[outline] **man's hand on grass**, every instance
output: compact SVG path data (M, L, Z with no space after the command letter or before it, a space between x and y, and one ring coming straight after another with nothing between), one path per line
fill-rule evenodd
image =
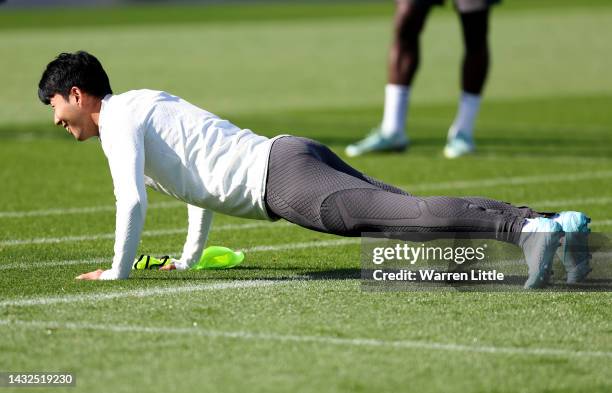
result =
M101 275L104 271L103 269L99 269L91 272L85 273L84 273L76 277L77 280L99 280ZM168 263L158 269L159 270L165 271L169 271L176 270L176 267L174 263Z
M175 264L173 263L168 263L161 267L159 270L168 271L175 270L176 268Z
M98 280L100 276L103 272L105 270L99 269L94 271L87 273L82 274L76 277L77 280Z

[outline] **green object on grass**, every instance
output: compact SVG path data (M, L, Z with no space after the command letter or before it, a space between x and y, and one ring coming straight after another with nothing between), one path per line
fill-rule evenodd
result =
M190 268L192 270L215 269L226 269L233 268L243 262L245 256L243 252L239 251L234 251L226 247L216 246L210 246L205 249L199 262Z
M160 258L159 259L148 255L141 255L138 259L134 261L132 268L134 270L158 269L164 266L169 260L169 256L165 256Z

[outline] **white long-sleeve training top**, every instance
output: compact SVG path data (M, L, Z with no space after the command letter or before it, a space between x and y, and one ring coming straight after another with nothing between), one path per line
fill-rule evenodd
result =
M99 130L102 147L108 161L113 181L116 200L116 223L114 256L111 269L104 272L100 279L119 279L128 277L134 260L144 224L147 205L145 185L188 203L188 232L182 255L176 267L183 268L198 261L202 253L212 221L212 211L235 216L258 219L269 219L264 200L269 152L273 140L256 134L247 129L241 129L230 122L165 92L149 90L135 90L117 95L108 95L103 99L99 120Z

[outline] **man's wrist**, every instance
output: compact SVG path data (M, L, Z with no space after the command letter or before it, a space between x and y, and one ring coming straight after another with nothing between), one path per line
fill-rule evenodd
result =
M182 260L172 260L173 264L174 263L176 270L182 271L190 269L189 268L189 264L181 259Z
M101 280L115 280L119 279L118 274L111 269L110 269L102 272L98 279Z

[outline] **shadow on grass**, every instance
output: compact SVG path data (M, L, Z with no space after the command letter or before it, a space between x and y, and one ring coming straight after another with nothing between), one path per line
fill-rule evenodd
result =
M362 280L362 270L358 268L346 268L311 271L301 268L287 268L279 269L267 267L263 268L251 267L241 267L223 271L202 271L180 276L171 274L157 275L149 275L137 278L146 280L183 281L216 281L221 280L244 281L275 281L279 282L304 281L315 281ZM415 285L413 289L403 288L407 291L433 291L453 288L458 291L470 292L509 291L523 290L523 285L527 278L527 275L511 275L505 274L503 284L494 281L478 283L476 288L473 284L447 282L441 286L429 287ZM588 279L582 283L569 285L561 281L555 281L540 292L612 292L612 279ZM270 271L275 271L279 274L270 274Z

